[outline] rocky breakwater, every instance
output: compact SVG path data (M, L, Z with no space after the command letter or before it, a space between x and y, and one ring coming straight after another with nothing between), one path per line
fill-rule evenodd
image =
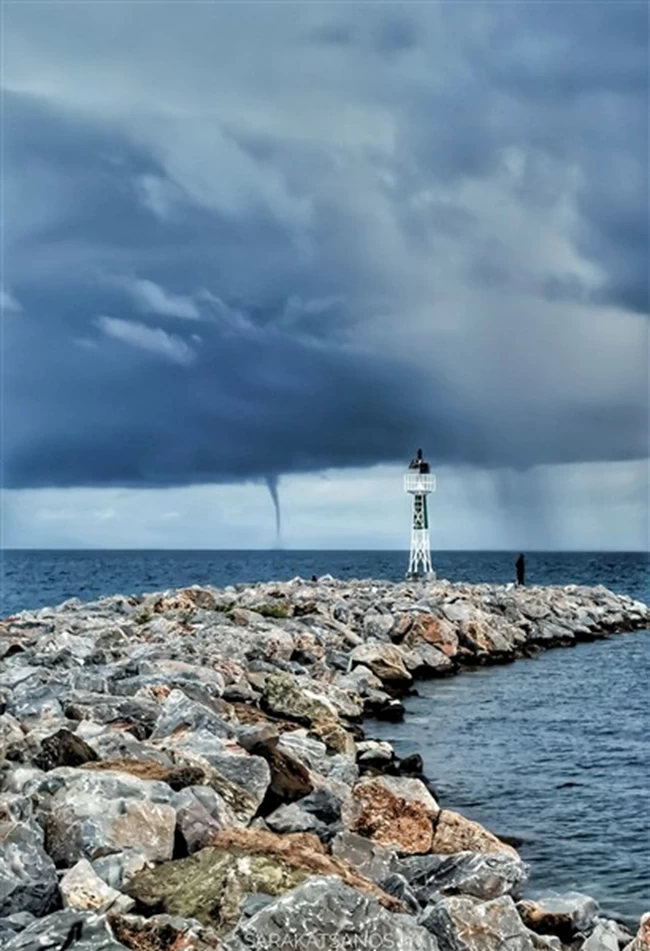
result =
M197 587L138 597L110 596L86 605L74 599L55 608L21 613L0 623L0 945L8 951L86 951L277 948L370 948L374 951L525 951L572 948L584 951L648 950L648 920L635 938L614 921L599 918L597 903L579 893L529 901L525 898L526 867L512 846L437 800L416 753L399 761L389 743L365 739L360 722L369 714L398 719L404 713L400 699L418 677L449 675L467 666L508 661L541 649L649 626L648 607L600 588L517 589L484 585L345 583L326 578L314 583L304 581L213 589Z

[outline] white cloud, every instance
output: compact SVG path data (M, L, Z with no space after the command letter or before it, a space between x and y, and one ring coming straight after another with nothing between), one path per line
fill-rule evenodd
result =
M196 356L195 352L181 337L168 333L161 328L152 328L138 322L125 320L108 316L102 316L97 319L97 325L105 334L126 344L164 357L172 362L187 366L193 362Z
M201 320L201 314L194 300L188 296L172 294L151 280L143 279L124 280L124 286L134 299L139 309L145 313L153 313L159 315L194 320Z

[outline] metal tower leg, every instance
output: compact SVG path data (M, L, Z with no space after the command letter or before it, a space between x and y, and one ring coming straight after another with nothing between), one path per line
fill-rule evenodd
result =
M426 495L417 493L413 497L413 510L410 554L408 576L412 578L425 577L433 577L433 571L430 550L430 541Z

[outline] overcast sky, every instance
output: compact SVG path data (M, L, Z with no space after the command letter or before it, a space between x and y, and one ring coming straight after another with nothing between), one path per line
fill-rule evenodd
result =
M407 547L408 512L399 477L415 448L422 445L440 479L432 517L434 547L645 548L648 542L648 10L645 2L398 3L62 3L4 2L3 136L4 544L10 547L266 547L277 542L273 494L282 508L281 541L287 547Z

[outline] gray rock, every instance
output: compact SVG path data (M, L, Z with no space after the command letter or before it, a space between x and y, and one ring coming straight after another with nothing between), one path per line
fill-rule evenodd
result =
M165 783L146 781L119 772L78 770L65 767L48 772L39 787L46 830L46 848L56 863L71 865L81 858L93 859L105 854L135 846L148 861L161 861L172 856L176 815L170 803L172 791Z
M177 833L182 839L189 855L209 844L217 833L225 828L239 824L235 814L222 797L212 788L205 786L189 786L173 795L172 804L176 811L177 823Z
M59 951L71 949L75 951L124 951L124 946L115 939L104 915L80 912L72 909L66 909L51 914L34 922L14 937L6 944L4 951Z
M279 807L267 816L265 821L268 828L275 832L282 834L307 832L316 834L325 841L334 833L329 826L310 813L302 809L297 801Z
M0 918L0 939L2 936L2 932L10 931L16 933L23 930L35 921L35 916L29 912L25 911L23 912L17 912L5 917Z
M413 914L418 914L421 910L420 903L414 892L405 877L394 871L385 879L379 883L382 889L389 894L403 902L408 911Z
M386 741L367 740L356 744L358 761L365 764L372 763L390 763L395 757L393 747Z
M90 862L85 859L81 859L62 876L60 883L61 895L64 907L83 911L104 912L110 909L115 911L128 912L135 904L133 900L107 884L98 876Z
M212 734L204 730L189 734L180 742L174 744L173 753L176 762L201 767L206 771L211 786L219 793L241 821L250 821L257 811L263 800L271 781L271 773L267 761L262 757L247 754L244 750L228 748Z
M419 920L437 938L440 951L505 951L535 951L532 938L519 917L516 906L510 897L506 896L484 903L471 898L459 897L449 897L427 907Z
M410 916L388 912L375 900L367 897L333 877L314 877L267 905L247 920L241 921L226 946L231 951L258 946L294 947L312 951L320 946L335 947L338 941L344 947L390 948L394 951L438 951L436 940Z
M372 881L379 884L389 876L395 867L397 862L396 854L374 843L370 839L348 831L344 831L337 834L332 841L331 848L333 855L350 863L361 874Z
M527 879L527 867L518 857L505 853L478 853L466 851L447 856L419 856L404 860L396 867L414 887L420 901L430 900L428 892L437 892L443 895L465 895L487 900L515 892Z
M181 733L190 733L200 730L206 731L218 737L226 739L232 736L234 732L232 727L215 712L206 706L188 698L182 690L174 689L168 696L162 708L151 737L151 741Z
M121 891L133 875L145 866L146 860L142 854L135 849L126 849L92 860L92 866L97 875L108 885L115 890Z
M30 912L38 916L46 914L58 905L58 885L55 865L44 849L37 831L30 824L22 823L0 823L0 916L9 916L19 912Z
M616 922L610 921L601 921L596 924L592 933L583 943L581 947L581 951L618 951L621 946L620 938L621 934L620 929Z

